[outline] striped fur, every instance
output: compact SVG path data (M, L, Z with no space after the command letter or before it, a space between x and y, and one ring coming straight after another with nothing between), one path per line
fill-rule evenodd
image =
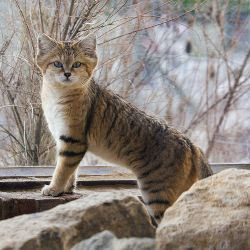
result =
M43 188L42 194L55 196L65 192L72 192L75 184L75 173L78 165L87 150L92 152L106 160L122 165L132 170L137 177L143 200L150 214L158 224L161 219L165 210L186 190L197 180L213 174L205 160L201 150L197 147L185 136L165 123L146 114L117 95L96 84L92 78L92 74L96 64L95 43L93 39L82 41L80 46L76 43L67 43L66 47L63 42L58 43L43 35L39 41L39 47L37 61L43 75L42 102L44 112L50 129L57 143L58 153L57 165L50 185ZM65 68L70 69L73 76L72 82L61 81ZM59 70L52 67L51 63L57 60L63 62L64 68ZM84 67L78 70L72 69L72 65L76 60L83 63ZM51 45L50 53L42 50ZM95 44L84 44L91 42Z

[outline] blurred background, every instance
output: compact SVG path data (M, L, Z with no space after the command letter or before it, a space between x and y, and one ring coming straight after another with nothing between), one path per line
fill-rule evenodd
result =
M41 76L35 63L36 41L38 34L43 32L56 39L63 40L77 39L91 32L96 34L98 46L99 63L95 75L95 82L112 90L148 113L166 121L187 135L203 149L210 162L250 163L250 12L250 0L185 0L181 1L153 0L42 0L0 0L0 166L27 165L55 165L55 144L49 133L42 113L40 96ZM88 153L81 165L98 165L109 164Z

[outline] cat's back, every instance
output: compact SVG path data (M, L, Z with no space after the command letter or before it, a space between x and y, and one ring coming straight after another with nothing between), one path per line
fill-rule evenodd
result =
M88 140L90 144L90 150L106 159L114 158L112 161L119 162L122 160L122 165L131 165L131 157L135 159L139 157L146 159L150 157L153 158L159 156L164 152L165 156L172 158L178 156L179 159L191 144L189 140L178 131L168 126L165 121L162 121L151 116L142 111L116 94L97 85L95 86L97 94L96 95L95 106L91 112L95 112L91 126Z
M198 179L202 176L209 175L209 171L205 172L208 168L200 149L193 144L187 137L177 130L167 125L166 122L155 118L142 111L132 104L128 102L118 95L95 84L96 92L95 108L90 112L94 112L93 124L90 127L89 139L90 145L90 151L100 156L106 160L111 161L120 165L127 166L134 169L143 162L157 162L166 169L178 169L178 166L184 166L189 170L194 167L194 175L193 179ZM203 174L201 174L201 168Z

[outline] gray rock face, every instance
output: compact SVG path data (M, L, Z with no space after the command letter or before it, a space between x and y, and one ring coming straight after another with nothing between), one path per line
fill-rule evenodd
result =
M109 231L104 231L102 232L97 234L93 236L89 239L83 241L79 243L72 248L72 250L154 250L155 248L155 240L152 238L126 238L118 239L114 234Z
M196 183L186 192L182 194L172 207L166 211L163 219L158 228L156 233L157 249L161 250L165 249L169 250L186 249L205 250L203 249L224 250L245 250L250 249L250 171L244 170L229 169Z
M43 250L56 250L69 249L74 245L82 240L86 239L99 232L106 230L110 230L118 237L154 237L155 231L150 222L146 211L144 207L136 197L123 195L118 193L107 193L103 192L95 195L91 195L56 207L50 210L44 212L18 216L10 219L5 220L0 222L0 249L10 250L15 249L30 250L28 249Z

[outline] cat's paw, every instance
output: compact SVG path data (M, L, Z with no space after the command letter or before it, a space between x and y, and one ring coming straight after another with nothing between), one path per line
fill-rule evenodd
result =
M71 184L73 185L69 185L65 187L64 192L64 193L69 194L70 194L74 193L75 187L75 185Z
M42 195L47 196L58 196L64 192L54 187L49 185L45 185L42 189L41 191Z
M74 193L76 186L76 178L75 174L73 174L68 181L68 182L64 189L64 193L70 194Z

